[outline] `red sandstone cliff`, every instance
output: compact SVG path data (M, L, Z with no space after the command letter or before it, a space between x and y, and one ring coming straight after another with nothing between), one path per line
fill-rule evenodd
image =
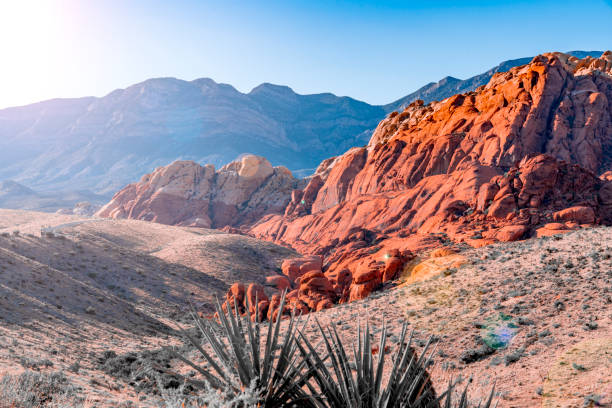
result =
M426 105L417 101L400 113L394 112L381 122L366 147L352 149L343 155L323 162L304 190L295 190L284 215L269 215L250 229L255 236L290 245L304 253L322 255L324 259L323 269L331 282L336 275L348 274L344 286L332 284L335 300L360 298L394 275L389 270L389 257L399 264L410 257L410 251L447 244L463 242L473 246L557 233L585 225L612 224L612 182L608 175L612 169L612 53L607 52L600 58L579 59L560 53L540 55L529 64L494 76L488 85L471 92ZM295 281L296 297L301 297L300 282Z
M172 224L215 226L251 224L266 215L249 228L252 235L294 247L309 257L285 262L282 276L269 277L270 285L288 290L289 306L305 312L328 307L335 302L359 299L386 282L394 279L418 250L462 243L474 246L558 233L594 224L612 224L612 53L606 52L602 57L579 59L560 53L540 55L527 64L493 76L489 83L475 91L426 105L418 100L399 113L395 111L380 123L367 146L324 161L304 188L297 189L295 180L260 160L230 165L216 173L211 168L175 163L122 190L99 215L145 219ZM270 315L279 302L278 294L265 299L262 287L237 286L227 295L230 303L238 301L246 311L246 298L260 303L260 316ZM248 167L255 176L241 180L241 172Z

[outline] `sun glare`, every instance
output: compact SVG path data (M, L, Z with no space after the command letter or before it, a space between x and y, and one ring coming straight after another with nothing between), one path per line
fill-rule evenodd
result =
M4 100L28 102L37 95L44 94L45 87L53 81L53 77L57 72L57 63L58 57L63 57L60 48L65 38L64 34L65 24L61 2L26 0L0 1L0 48L2 52L2 63L0 67L0 87L2 91L0 106Z

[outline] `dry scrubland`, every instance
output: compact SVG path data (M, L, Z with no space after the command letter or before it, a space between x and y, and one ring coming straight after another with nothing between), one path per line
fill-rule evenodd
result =
M398 338L402 322L407 319L422 344L431 335L438 339L437 352L431 374L437 389L444 389L449 377L471 379L472 398L485 395L495 380L500 394L499 407L561 407L610 406L612 402L612 228L603 227L574 232L563 235L484 247L463 252L465 263L457 268L441 268L431 279L380 292L363 301L346 304L315 314L323 322L335 322L348 340L354 336L357 321L368 319L379 329L385 321L393 339Z
M72 217L2 210L0 218L0 253L1 365L4 371L19 373L26 369L46 373L64 371L66 379L55 377L56 385L74 395L89 396L86 405L152 407L161 404L153 392L176 385L166 376L157 385L139 372L148 363L167 365L180 372L191 371L159 350L160 345L181 344L181 338L168 325L174 321L189 322L185 309L189 300L206 312L214 294L222 295L235 278L230 271L241 274L242 281L260 281L274 270L282 258L294 255L291 251L253 239L206 230L172 227L136 221L92 221L63 228L64 238L38 236L41 224L61 224L82 220ZM402 322L408 321L420 345L431 335L435 336L437 348L431 372L436 388L443 389L450 377L466 382L472 376L471 397L476 399L486 394L496 380L500 407L577 407L612 403L612 245L612 228L579 230L565 235L465 250L450 262L437 258L426 281L400 285L360 301L342 305L310 315L306 335L317 342L313 317L324 324L335 323L346 341L354 339L357 324L369 318L377 337L384 322L391 333L391 344L398 341ZM193 355L189 349L182 350L186 355Z
M64 371L69 380L99 406L115 406L126 400L133 400L137 405L156 406L145 402L138 403L139 393L123 380L105 374L100 361L111 351L121 355L136 350L154 349L179 342L174 333L174 322L186 320L190 302L205 313L210 311L215 296L223 297L229 285L241 276L263 284L264 277L277 271L281 259L296 255L291 250L243 236L226 234L213 230L174 227L139 221L94 220L70 216L6 210L0 210L0 370L4 373L17 374L27 369L46 373ZM40 237L40 228L44 226L67 225L54 234Z

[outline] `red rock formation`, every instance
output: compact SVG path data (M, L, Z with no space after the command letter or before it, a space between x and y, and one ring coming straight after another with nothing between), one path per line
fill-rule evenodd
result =
M282 291L286 290L290 291L292 287L291 282L288 278L284 276L277 275L275 276L270 276L266 277L266 285L271 286L282 292Z
M247 155L238 160L229 164L216 171L212 165L201 166L192 161L178 161L144 176L138 183L130 184L116 194L111 201L96 214L101 217L139 219L166 224L205 227L215 227L236 226L248 224L269 213L282 213L290 199L291 192L300 184L285 167L273 168L265 158ZM236 233L240 231L229 229L228 232Z
M608 52L601 57L580 59L558 53L539 55L528 64L493 76L488 84L474 91L429 104L417 100L400 113L394 112L380 123L367 146L324 161L303 189L279 175L260 159L250 159L245 163L235 163L215 174L214 169L180 165L154 173L123 191L101 213L105 215L150 219L171 223L192 222L195 214L212 226L248 223L263 214L269 213L245 231L259 237L290 245L308 256L283 262L282 272L288 281L274 285L289 290L282 316L327 308L336 302L359 300L398 276L416 252L462 242L477 247L496 242L550 235L594 224L612 224L612 53ZM254 308L247 308L244 299L253 300L255 294L265 295L262 288L251 285L247 291L243 287L232 287L226 300L257 320L266 315L253 316ZM276 318L281 299L278 292L264 305L268 318ZM282 193L275 193L264 185L281 186Z
M612 94L612 53L607 52L600 58L579 59L560 53L537 56L530 64L494 75L489 84L477 90L426 105L417 101L400 113L393 113L380 123L367 147L354 149L321 165L304 190L295 190L284 215L268 215L249 230L256 236L293 246L301 252L320 255L325 259L324 273L335 292L335 299L360 299L394 276L406 260L383 257L391 249L418 250L440 246L443 241L465 242L476 247L499 241L508 241L572 229L573 225L554 226L553 221L574 221L578 224L612 223ZM303 274L298 267L287 265L283 272L294 279ZM347 289L347 275L352 278Z

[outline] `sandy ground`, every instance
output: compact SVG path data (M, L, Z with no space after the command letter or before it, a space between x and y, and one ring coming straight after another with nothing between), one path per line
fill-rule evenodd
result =
M0 210L0 370L2 374L20 372L27 368L44 371L63 370L89 396L91 405L114 406L127 400L138 401L142 396L125 384L100 372L96 362L99 355L111 349L119 354L135 350L150 349L179 342L174 333L175 323L188 320L189 303L204 313L211 311L215 296L223 297L229 286L238 279L263 283L265 276L278 272L281 260L296 254L285 248L243 236L226 234L213 230L174 227L138 221L93 220L71 216L7 210ZM43 226L60 226L52 236L39 234Z
M438 262L442 267L430 280L408 284L376 294L365 300L339 306L313 315L324 324L336 321L342 335L350 342L355 336L357 322L365 323L366 319L379 331L384 322L391 334L391 344L398 339L402 324L407 321L421 344L432 334L438 341L431 374L437 389L444 389L450 378L467 380L472 377L471 396L476 400L488 393L495 381L501 407L561 407L612 406L612 227L577 231L561 236L494 245L461 253L466 262L458 268L447 267L452 263ZM309 331L315 341L317 332L312 326Z

